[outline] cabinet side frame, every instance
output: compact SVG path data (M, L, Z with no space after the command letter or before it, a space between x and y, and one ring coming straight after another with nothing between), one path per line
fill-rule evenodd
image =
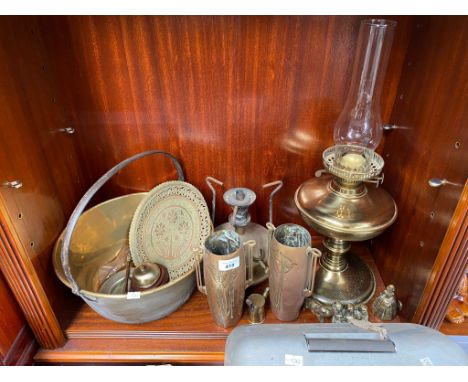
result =
M417 309L413 317L412 322L427 326L435 329L439 329L443 321L450 302L456 292L462 277L468 265L468 180L467 180L460 198L449 225L427 283L425 287Z
M3 200L0 197L0 268L18 303L23 312L26 319L38 342L40 347L47 349L62 347L66 341L63 332L40 281L32 263L17 234L13 227L9 217L5 212Z

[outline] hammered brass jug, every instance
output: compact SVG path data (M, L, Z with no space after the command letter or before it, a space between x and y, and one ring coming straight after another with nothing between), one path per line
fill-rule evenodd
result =
M250 240L241 244L241 238L236 232L228 230L222 230L215 232L206 239L204 247L196 250L198 259L196 263L196 276L198 289L207 296L211 314L216 324L224 328L236 325L241 318L244 303L245 289L253 283L253 252L256 241ZM203 259L203 273L205 284L203 286L200 263Z
M269 281L271 309L276 318L283 321L293 321L297 318L305 298L312 296L317 258L321 256L321 252L317 248L312 248L311 237L309 233L304 227L294 224L283 224L276 228L273 224L267 222L267 227L269 231L270 269Z

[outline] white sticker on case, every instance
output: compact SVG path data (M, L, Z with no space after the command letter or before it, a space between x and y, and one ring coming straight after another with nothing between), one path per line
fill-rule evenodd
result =
M127 300L136 299L140 299L141 295L141 292L137 291L135 292L128 292L127 295Z
M421 358L420 361L423 366L433 366L433 364L430 358L428 357L424 357L426 358Z
M285 357L284 364L288 366L303 366L303 356L297 355L285 354Z
M218 264L218 267L220 271L226 271L234 269L239 267L240 265L240 260L239 256L228 260L220 260Z

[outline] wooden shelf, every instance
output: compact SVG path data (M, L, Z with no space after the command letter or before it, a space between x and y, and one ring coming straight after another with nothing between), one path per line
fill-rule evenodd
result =
M468 336L468 321L463 322L465 323L457 324L451 323L445 320L444 320L440 328L439 327L439 331L447 335L466 336Z
M136 325L115 323L100 316L81 300L70 293L68 300L62 304L62 309L57 314L67 339L66 344L61 348L51 350L41 349L35 357L35 361L41 363L58 363L63 364L78 363L151 363L204 364L223 364L225 341L233 328L224 329L215 325L210 314L206 297L196 290L191 298L179 310L160 320ZM376 296L384 289L384 285L369 252L366 247L356 246L354 252L367 262L375 274L377 285ZM318 322L317 317L305 309L294 323L311 323ZM282 323L272 315L267 301L265 324ZM267 282L246 291L246 296L255 291L263 291ZM248 325L246 311L238 325ZM370 321L378 322L370 312ZM400 322L398 318L392 322Z

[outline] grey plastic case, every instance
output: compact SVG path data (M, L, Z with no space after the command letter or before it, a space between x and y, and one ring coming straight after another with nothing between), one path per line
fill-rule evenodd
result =
M390 323L380 325L386 332L386 337L375 331L363 329L350 324L277 324L241 326L233 330L227 340L225 351L225 365L234 365L271 366L275 365L318 366L331 366L335 365L350 366L407 366L468 365L468 357L461 347L449 338L438 331L420 325L404 323Z

